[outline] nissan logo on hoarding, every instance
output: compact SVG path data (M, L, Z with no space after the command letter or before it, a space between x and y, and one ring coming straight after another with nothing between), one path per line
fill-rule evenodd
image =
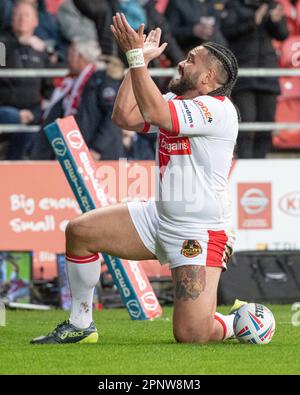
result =
M254 215L263 212L269 202L269 199L267 198L262 190L257 188L250 188L244 193L241 199L241 204L246 213Z
M150 311L154 311L157 309L158 305L158 301L154 293L152 292L148 292L144 294L143 294L141 298L145 308Z
M82 136L79 130L72 130L67 134L67 138L70 143L71 147L78 150L81 149L84 143L83 137Z
M284 195L279 201L279 208L286 214L293 216L300 216L300 191L294 191L296 192L291 192Z

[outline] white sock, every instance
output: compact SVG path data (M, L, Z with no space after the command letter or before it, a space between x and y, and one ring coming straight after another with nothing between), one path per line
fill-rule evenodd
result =
M217 312L215 314L215 320L216 320L222 325L224 333L223 340L225 340L229 338L234 337L233 323L234 319L234 314L228 315L223 315Z
M71 324L80 329L84 329L89 327L92 321L92 313L94 289L100 278L101 266L100 260L98 254L83 257L79 257L68 254L66 254L66 259L69 284L72 297L70 320Z

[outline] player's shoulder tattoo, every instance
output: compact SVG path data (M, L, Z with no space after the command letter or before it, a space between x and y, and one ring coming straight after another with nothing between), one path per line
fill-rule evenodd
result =
M187 300L196 300L200 295L204 291L206 283L206 274L204 266L192 265L187 265L174 269L175 295L176 299Z

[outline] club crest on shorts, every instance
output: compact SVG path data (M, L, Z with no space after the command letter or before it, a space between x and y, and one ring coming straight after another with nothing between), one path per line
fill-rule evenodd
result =
M200 244L197 240L185 240L183 243L181 251L181 254L188 258L192 258L197 256L202 253L202 248Z

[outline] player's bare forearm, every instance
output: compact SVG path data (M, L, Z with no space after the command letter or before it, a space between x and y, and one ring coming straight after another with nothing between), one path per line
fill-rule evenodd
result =
M128 72L125 77L120 87L115 101L113 110L112 117L113 122L123 129L140 131L143 128L144 122L143 118L139 110L133 91L130 72Z
M136 68L133 68L130 70L133 90L137 104L145 122L170 130L172 125L171 116L168 103L164 99L161 93L156 85L150 76L149 72L146 67L140 67Z
M124 78L118 91L117 97L116 97L113 110L113 117L119 117L129 113L134 109L137 105L133 91L131 81L131 76L129 72L127 72Z

